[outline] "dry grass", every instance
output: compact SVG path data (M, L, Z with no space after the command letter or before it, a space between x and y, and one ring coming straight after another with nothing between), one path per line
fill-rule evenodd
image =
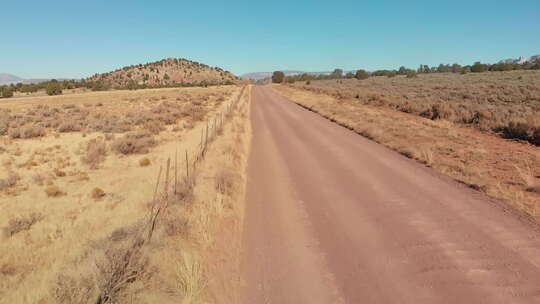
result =
M15 187L19 181L20 180L20 176L17 174L11 171L5 179L0 179L0 191L10 188Z
M105 160L107 155L107 147L105 141L101 139L92 139L87 142L86 147L85 155L82 157L82 161L90 166L91 169L98 169Z
M317 93L325 93L341 100L347 100L364 104L388 107L400 111L413 114L434 120L442 119L472 127L482 130L496 133L505 138L528 141L536 145L540 145L540 71L511 71L507 72L472 73L467 75L451 74L422 74L418 78L410 79L399 77L392 78L384 77L372 77L366 80L312 81L309 86L302 82L298 82L293 86Z
M91 197L95 200L103 199L102 198L106 195L105 191L100 188L94 188L91 193Z
M215 180L215 187L217 192L225 195L230 196L234 193L236 181L237 181L239 177L238 173L234 170L230 168L222 168L216 173Z
M538 147L529 144L505 140L487 133L442 119L433 120L379 106L368 105L351 100L338 98L324 93L316 93L296 87L286 86L273 86L276 90L302 106L398 152L405 156L416 160L475 189L506 202L512 206L538 219L540 215L540 197L535 191L540 173L540 157Z
M143 158L139 160L139 164L141 167L145 167L150 165L151 163L150 159L146 158Z
M185 297L184 299L185 303L198 303L202 296L202 294L206 287L207 281L204 275L204 270L201 261L195 256L186 252L182 254L181 260L177 262L177 280L179 289Z
M8 134L10 138L15 139L21 138L22 139L26 139L45 136L45 130L43 127L32 125L34 124L27 124L22 126L16 127L10 127Z
M52 185L50 186L48 186L45 190L47 197L59 197L64 195L67 194L63 192L58 186Z
M3 228L4 235L9 238L22 231L26 231L30 229L34 224L42 220L43 216L40 214L32 213L26 216L14 218L10 220L7 226Z
M214 183L206 176L215 176L217 165L228 161L227 154L222 152L221 139L211 137L216 133L211 127L210 142L205 157L199 157L201 132L206 132L206 121L200 123L196 119L213 118L225 108L226 102L239 93L239 87L205 89L197 88L92 93L39 98L22 98L0 104L0 114L7 108L9 128L19 124L18 117L27 117L23 124L32 123L41 126L47 131L44 139L14 139L0 135L0 144L7 149L0 156L0 163L8 170L16 169L22 180L4 192L18 191L17 204L13 204L13 197L0 194L0 227L7 227L10 219L30 211L45 215L43 219L25 232L13 234L0 249L0 302L43 303L181 303L196 294L196 288L182 288L175 265L182 260L181 252L189 250L201 266L206 265L208 252L220 224L232 208L222 208L238 203L243 196L236 190L229 198L216 193ZM81 122L82 131L58 133L59 127L66 116ZM128 153L148 149L151 166L143 170L139 167L141 157ZM139 247L141 234L148 239L148 218L156 218L151 239ZM144 129L153 121L165 128L154 136ZM166 159L175 155L177 150L178 156L176 169L165 170ZM162 169L159 187L150 183L161 165ZM221 137L235 141L232 131L224 130ZM188 155L189 175L185 172L184 149ZM108 133L127 129L132 131L121 135ZM92 190L98 185L104 189L94 196ZM117 143L126 139L144 143ZM177 126L187 126L176 132L170 130ZM98 164L95 170L84 172L94 164ZM202 290L201 298L206 298L206 290ZM238 190L241 180L237 180L235 186Z
M149 152L152 147L156 146L157 142L154 139L152 134L144 132L132 132L134 133L129 133L120 138L116 139L112 144L112 149L119 153L126 155L131 154L144 154Z

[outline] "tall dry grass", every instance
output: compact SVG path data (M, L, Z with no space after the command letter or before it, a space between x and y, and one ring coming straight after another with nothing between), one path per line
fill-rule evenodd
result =
M510 71L504 72L473 73L464 75L452 73L423 74L416 78L397 77L393 78L383 77L374 77L364 80L349 79L337 80L323 80L311 81L309 85L304 82L298 82L292 85L315 93L322 93L330 95L338 99L354 103L386 107L434 120L446 120L456 123L495 133L505 138L522 140L540 146L540 71Z

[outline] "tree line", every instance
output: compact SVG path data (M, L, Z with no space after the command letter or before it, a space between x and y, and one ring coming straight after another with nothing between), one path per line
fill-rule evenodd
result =
M348 79L356 78L360 80L368 78L372 76L382 76L393 77L401 75L411 78L417 77L418 74L441 73L458 73L462 74L473 73L479 73L491 71L531 70L540 70L540 58L533 62L526 62L521 64L507 63L485 64L480 62L476 62L471 65L467 65L463 66L456 63L451 65L449 64L441 64L437 66L430 66L421 64L416 70L410 69L403 66L396 70L378 70L370 72L361 69L354 72L349 72L345 73L342 69L335 69L332 73L326 74L310 74L306 73L292 76L286 76L282 71L277 71L272 74L272 83L293 83L297 81L304 81L309 82L313 80Z
M20 83L0 86L0 98L8 98L13 97L14 92L27 93L34 93L43 90L49 95L61 95L65 89L85 88L94 91L104 91L112 89L124 89L133 90L155 88L180 87L205 87L219 85L231 85L235 83L229 80L222 83L218 83L202 81L195 83L177 83L158 85L139 84L134 81L130 81L126 86L117 86L113 87L104 81L89 81L84 79L78 80L65 80L59 81L54 79L49 81L31 84L26 84Z

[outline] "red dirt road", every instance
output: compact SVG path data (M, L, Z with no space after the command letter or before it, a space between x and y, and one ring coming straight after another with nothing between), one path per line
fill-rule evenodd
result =
M247 204L243 239L241 303L540 303L540 233L537 226L521 219L481 194L440 176L421 165L362 137L290 102L267 87L256 86L252 93L252 111L253 138L248 170Z

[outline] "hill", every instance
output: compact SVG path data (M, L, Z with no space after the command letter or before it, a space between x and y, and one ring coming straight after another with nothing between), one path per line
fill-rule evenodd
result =
M7 84L16 83L22 81L23 79L14 75L5 73L0 73L0 85L3 84Z
M101 74L97 74L88 78L87 81L96 82L102 82L107 85L113 87L124 87L134 83L139 85L158 86L164 86L178 84L219 84L234 83L239 80L234 74L217 67L213 67L200 63L184 59L170 58L159 61L145 64L143 64L125 67L111 72Z
M51 80L49 79L37 79L39 78L33 79L24 79L15 75L6 73L0 73L0 85L7 85L20 83L27 84L32 84L44 82ZM60 80L64 80L62 79L57 79Z

